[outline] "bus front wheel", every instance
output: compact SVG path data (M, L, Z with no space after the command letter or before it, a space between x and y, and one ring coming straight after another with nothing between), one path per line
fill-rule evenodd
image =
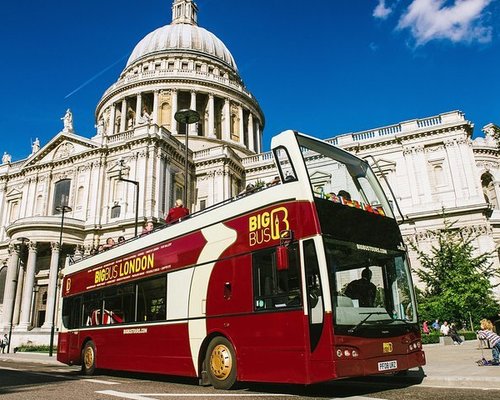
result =
M85 375L93 375L96 369L96 356L95 345L93 341L88 341L85 345L82 352L82 373Z
M205 364L210 384L217 389L222 389L226 390L232 388L236 381L237 376L236 363L236 359L234 349L231 343L225 337L215 337L209 344L206 355Z

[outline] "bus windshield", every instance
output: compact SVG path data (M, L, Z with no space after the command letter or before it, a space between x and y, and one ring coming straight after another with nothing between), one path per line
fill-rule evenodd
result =
M364 328L389 324L394 325L406 325L410 323L416 323L416 306L412 288L411 274L404 252L354 243L340 241L325 236L325 245L330 281L336 328L343 327L345 332L351 334L361 334Z

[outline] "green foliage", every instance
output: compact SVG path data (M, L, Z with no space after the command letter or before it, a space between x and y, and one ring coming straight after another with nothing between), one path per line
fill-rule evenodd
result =
M17 352L47 352L48 354L50 346L46 345L27 345L23 344L18 347L17 348ZM53 346L53 351L57 353L57 348Z
M426 287L424 291L417 290L417 295L420 319L432 322L436 318L459 324L468 322L471 316L476 325L480 319L498 314L499 306L493 296L491 278L499 276L499 272L490 261L491 253L476 254L473 242L477 237L473 233L454 228L452 223L445 219L445 229L431 232L437 240L437 244L432 247L430 253L425 253L414 245L412 247L416 252L422 268L415 272Z
M432 332L429 334L422 334L422 344L428 344L439 343L439 339L440 335L439 332Z

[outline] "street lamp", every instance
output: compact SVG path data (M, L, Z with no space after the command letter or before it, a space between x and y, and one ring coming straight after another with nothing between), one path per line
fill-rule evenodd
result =
M56 206L55 210L61 213L61 220L59 242L59 255L57 267L56 284L54 292L54 297L52 315L52 323L50 337L49 352L49 356L52 357L53 355L53 349L55 330L55 323L56 305L58 294L57 284L59 277L60 262L62 257L62 239L63 235L64 219L65 213L72 211L72 208L68 206L63 204L64 205Z
M122 170L124 166L124 160L120 158L119 163L119 171L118 180L134 184L135 186L135 193L136 197L135 202L135 231L134 236L137 237L138 233L138 225L139 203L139 182L137 181L130 180L122 177Z
M175 113L174 117L177 122L185 124L185 165L184 188L184 206L189 208L188 205L188 136L188 132L189 124L196 123L201 119L198 112L194 110L188 109L181 109Z
M9 333L7 349L7 353L10 353L10 348L12 341L13 320L14 318L14 310L12 310L10 321ZM13 298L13 304L14 306L15 302L17 294L17 290L19 275L19 271L21 260L21 256L18 262L17 269L14 283L15 282ZM19 244L23 245L31 240L25 237L21 237L17 239L22 243Z

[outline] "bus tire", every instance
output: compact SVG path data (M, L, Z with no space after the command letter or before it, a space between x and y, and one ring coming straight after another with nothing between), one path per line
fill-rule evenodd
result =
M94 342L90 339L85 345L82 351L82 373L89 376L94 374L96 369L96 350Z
M219 336L212 339L207 349L205 364L209 382L214 388L219 389L227 390L233 387L237 379L237 370L235 352L231 343L224 337Z

